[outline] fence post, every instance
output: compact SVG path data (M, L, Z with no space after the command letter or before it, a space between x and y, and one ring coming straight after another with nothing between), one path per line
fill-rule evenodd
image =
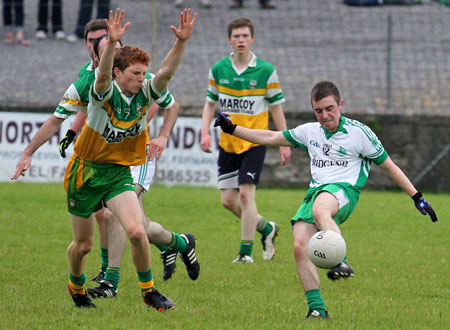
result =
M152 73L156 73L158 69L158 23L157 19L158 15L158 0L151 0L151 60L151 65L150 65ZM153 117L150 123L152 126L153 135L157 136L158 122L158 112L156 112ZM155 161L155 170L153 180L154 183L157 184L157 175L158 165ZM150 137L153 138L153 136Z
M392 89L391 83L392 85L391 78L391 72L392 58L391 60L392 54L392 17L390 13L389 14L387 20L387 44L386 65L386 98L387 102L386 103L386 109L390 111L391 105L391 87Z

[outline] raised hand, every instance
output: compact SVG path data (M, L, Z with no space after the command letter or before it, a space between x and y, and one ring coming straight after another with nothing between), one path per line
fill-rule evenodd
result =
M432 222L434 222L438 221L438 219L433 209L429 203L424 199L421 192L417 192L412 198L414 201L416 208L424 215L428 214L430 217Z
M198 14L196 12L193 17L192 19L191 16L191 9L184 9L184 10L180 15L180 25L177 29L174 25L170 27L174 33L177 38L182 41L187 40L191 35L193 31L195 23L197 19Z
M108 30L108 37L111 42L116 42L121 39L129 27L131 22L127 22L123 27L122 25L124 17L124 10L120 10L118 7L114 16L113 15L113 11L110 11L108 20L104 19Z

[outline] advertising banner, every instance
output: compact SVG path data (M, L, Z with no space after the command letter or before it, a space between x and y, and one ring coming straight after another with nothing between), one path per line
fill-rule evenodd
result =
M213 141L212 153L206 153L200 150L201 130L201 118L187 117L179 117L170 137L166 148L157 164L157 170L153 183L168 185L217 186L217 164L218 150L217 145L220 133L219 128L210 128ZM23 151L41 126L52 114L47 114L12 112L0 112L0 181L9 181L15 170L17 162ZM33 156L31 166L24 176L17 180L27 182L62 182L67 162L73 152L73 144L66 150L66 158L61 157L58 150L59 143L74 120L74 115L63 122L58 132L46 143L39 148ZM153 121L149 123L151 137L156 136L153 127L158 133L163 121L163 116L158 116L156 126Z

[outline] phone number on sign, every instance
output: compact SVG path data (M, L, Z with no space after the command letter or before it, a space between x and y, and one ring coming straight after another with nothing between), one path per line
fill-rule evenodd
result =
M192 170L170 170L158 169L157 174L157 180L161 182L168 182L172 183L176 182L181 183L198 183L203 184L211 182L211 173L206 170L190 171Z

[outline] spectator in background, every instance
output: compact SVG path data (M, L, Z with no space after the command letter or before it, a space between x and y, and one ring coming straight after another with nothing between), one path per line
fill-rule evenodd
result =
M91 20L93 5L94 0L80 0L79 14L78 15L77 25L74 33L67 36L67 41L74 43L80 39L84 39L84 29L87 23ZM96 18L107 19L109 14L110 0L96 0L97 4L97 13Z
M259 0L260 4L262 9L274 9L276 8L275 4L274 6L270 0ZM244 6L243 4L244 0L233 0L231 6L230 4L230 9L236 9L243 8Z
M211 0L200 0L199 3L200 7L205 8L211 8ZM175 7L179 8L183 8L184 6L185 1L183 0L175 0Z
M25 45L29 45L32 43L24 38L24 15L23 0L3 0L3 17L4 25L6 29L6 35L4 41L5 44L10 44L14 43L14 30L16 33L16 37L15 41L20 44ZM13 10L14 12L14 24L13 21Z
M63 30L62 9L62 0L52 0L51 14L51 18L52 32L54 37L58 40L62 40L66 38L66 34ZM38 10L38 25L37 30L35 36L37 40L43 40L48 38L48 30L49 4L49 0L40 0Z

